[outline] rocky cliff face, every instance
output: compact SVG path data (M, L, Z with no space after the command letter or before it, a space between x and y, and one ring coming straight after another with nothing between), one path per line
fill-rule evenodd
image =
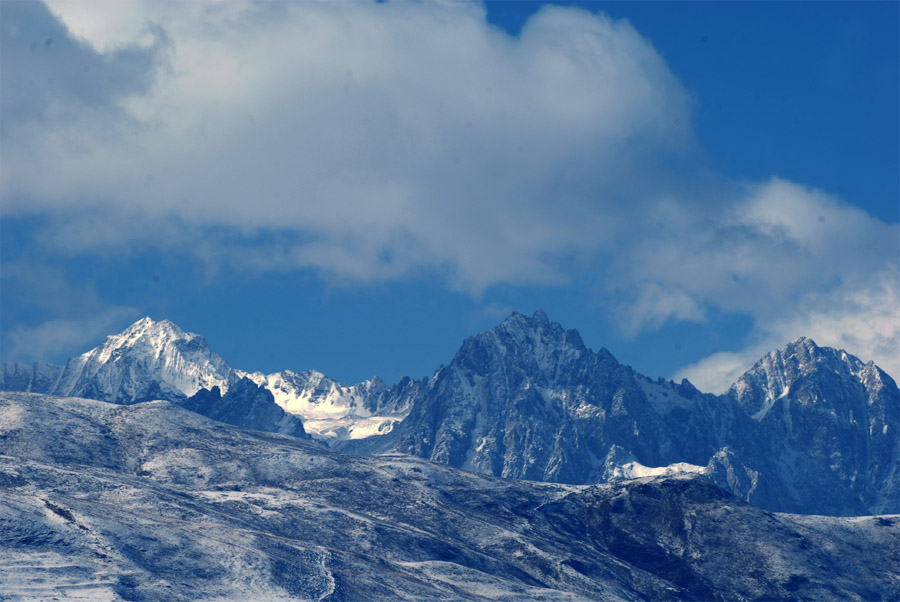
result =
M653 464L660 460L656 440L660 436L659 426L632 370L619 364L605 349L596 354L585 347L577 331L567 331L540 312L529 318L517 313L497 327L466 340L450 364L436 373L411 409L409 416L382 442L392 449L475 471L507 477L575 483L596 481L609 447L615 442L630 450L642 463Z
M495 328L466 340L452 362L427 383L406 419L379 442L382 448L400 451L471 470L507 477L570 483L585 483L602 481L611 447L617 446L632 454L634 459L647 467L677 462L705 464L719 448L719 431L736 429L742 417L733 404L699 392L690 385L651 380L622 365L604 348L596 353L586 348L576 330L566 330L540 312L531 317L515 314Z
M726 396L704 395L686 381L680 384L647 378L618 363L607 350L587 350L576 331L567 331L540 312L531 317L515 314L499 326L466 340L452 362L424 386L406 419L385 436L370 441L342 443L344 449L366 453L399 451L469 470L498 476L566 483L601 482L628 469L610 467L611 450L616 449L646 468L683 463L703 466L714 481L746 500L770 510L839 515L900 512L898 426L900 399L895 381L873 364L864 364L846 352L818 347L809 339L800 339L764 358L735 384Z
M776 506L786 510L801 511L807 504L801 503L792 506L798 499L815 492L817 510L827 514L853 511L878 513L897 512L900 502L900 393L893 379L872 363L865 364L845 351L818 347L811 339L801 338L763 358L732 386L727 396L754 420L755 424L736 451L742 463L753 465L788 498Z

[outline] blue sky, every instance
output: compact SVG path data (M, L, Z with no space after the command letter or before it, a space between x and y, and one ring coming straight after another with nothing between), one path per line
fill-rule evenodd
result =
M0 142L0 350L5 360L62 362L147 314L201 334L231 365L247 370L318 369L341 381L426 375L450 359L464 337L496 324L512 311L542 310L648 376L687 377L705 389L720 389L766 351L802 334L877 362L896 376L900 368L900 308L898 273L900 56L897 3L594 3L545 6L539 3L263 3L105 3L2 3Z

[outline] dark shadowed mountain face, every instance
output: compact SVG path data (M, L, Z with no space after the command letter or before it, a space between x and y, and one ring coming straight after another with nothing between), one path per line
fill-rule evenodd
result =
M24 393L1 393L0 402L0 578L5 599L67 598L151 600L257 599L276 600L705 600L890 599L898 590L900 517L874 517L849 519L771 514L746 504L701 477L645 478L601 485L572 486L488 477L406 456L356 457L339 454L292 437L241 429L212 421L165 401L125 405Z
M766 475L778 475L783 492L806 492L818 500L817 511L829 514L900 512L900 392L894 380L870 361L867 365L844 351L819 347L809 339L801 338L780 350L770 352L734 384L728 394L755 423L751 438L744 438L737 453L743 463L755 465L755 469ZM786 495L782 504L768 504L797 512L806 510L796 495L792 501Z
M301 420L297 417L287 413L275 403L271 392L245 377L231 384L224 397L216 385L210 390L202 389L180 404L184 408L218 421L245 428L283 434L305 439L311 438L305 431Z
M390 387L376 379L353 385L340 384L315 371L250 374L231 369L198 335L183 332L170 322L144 319L63 367L4 365L0 388L83 396L120 403L159 398L181 403L190 395L200 396L186 407L231 424L274 432L299 432L291 417L302 419L304 431L340 450L360 454L401 452L472 471L496 476L572 484L598 483L625 474L646 474L643 468L682 463L703 467L714 482L763 509L816 514L851 515L900 512L900 393L895 382L874 364L865 364L843 351L819 347L805 338L769 354L737 381L725 396L703 394L689 384L650 379L619 363L607 350L591 351L575 330L566 330L539 311L530 317L515 313L498 326L466 340L450 363L422 382L405 379ZM229 389L246 376L272 395L255 390L229 397ZM215 385L221 394L207 394ZM634 466L621 466L620 457Z
M438 372L407 417L384 441L396 450L475 471L507 477L574 483L596 482L609 447L615 443L632 451L642 463L658 466L660 427L633 371L619 364L605 349L596 354L584 346L577 332L567 331L540 312L531 318L515 314L497 327L466 340L450 364Z

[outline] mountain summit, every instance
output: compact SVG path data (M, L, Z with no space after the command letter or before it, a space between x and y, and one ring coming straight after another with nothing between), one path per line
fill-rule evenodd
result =
M618 362L605 348L596 353L586 347L577 331L567 330L540 311L529 317L515 312L500 325L465 340L450 364L437 372L420 393L407 418L367 451L400 451L474 471L506 477L569 483L588 483L600 481L607 470L605 461L612 447L617 445L631 452L642 465L657 466L670 456L689 456L678 461L705 463L716 448L702 440L699 452L687 453L682 441L664 428L662 418L645 391L651 389L668 398L671 404L694 404L675 383L654 383ZM349 443L347 449L364 449Z
M161 399L185 404L187 399L200 394L203 402L191 401L192 409L218 420L250 428L306 436L306 431L298 422L302 419L309 431L324 440L360 438L387 432L407 414L416 383L407 378L390 388L377 378L354 385L339 383L316 371L295 372L288 370L267 375L234 370L217 354L211 351L203 336L185 331L168 320L155 321L145 316L119 334L109 336L96 348L70 359L65 368L41 362L31 365L20 363L4 364L0 373L0 389L87 398L122 404ZM240 396L228 395L229 389L245 378L267 390L268 397L262 397L242 386ZM256 409L243 411L235 406L239 403L249 403ZM203 395L217 389L213 397Z
M550 322L545 313L539 310L530 318L516 312L496 327L466 339L451 364L461 369L472 371L476 375L486 375L497 369L500 364L514 366L544 386L552 385L560 377L565 377L567 367L589 352L585 347L579 334L574 330L566 330L558 323Z
M744 464L751 463L762 475L783 474L778 494L782 499L772 505L791 511L803 511L803 505L791 507L789 492L800 490L817 491L816 502L823 511L834 512L836 508L845 508L846 513L882 512L900 512L900 393L893 379L872 362L865 363L845 351L816 345L810 338L799 338L781 349L770 352L736 381L726 397L733 400L754 422L737 455Z
M812 339L801 337L787 344L784 349L771 351L736 381L728 392L749 413L753 414L757 420L764 420L778 400L789 397L801 390L807 391L805 397L810 404L824 403L833 405L846 401L859 391L844 391L838 383L846 381L857 383L862 389L874 391L884 389L885 379L892 379L872 362L866 364L845 351L826 347L819 347Z
M129 403L157 399L173 400L190 396L200 390L217 386L224 390L228 387L231 369L221 357L210 350L206 341L201 335L185 332L168 320L156 322L145 316L120 334L110 336L97 348L69 360L58 382L51 392L57 395L85 397L121 403Z

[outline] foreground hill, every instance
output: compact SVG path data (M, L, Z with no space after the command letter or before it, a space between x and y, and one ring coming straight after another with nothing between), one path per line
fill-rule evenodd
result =
M584 600L890 599L900 593L899 517L835 518L772 514L746 504L701 477L647 478L593 486L574 486L501 479L469 473L407 456L349 457L291 437L242 429L215 422L165 401L122 406L97 401L22 393L1 393L0 398L0 578L5 599L72 598L146 600L257 599Z

